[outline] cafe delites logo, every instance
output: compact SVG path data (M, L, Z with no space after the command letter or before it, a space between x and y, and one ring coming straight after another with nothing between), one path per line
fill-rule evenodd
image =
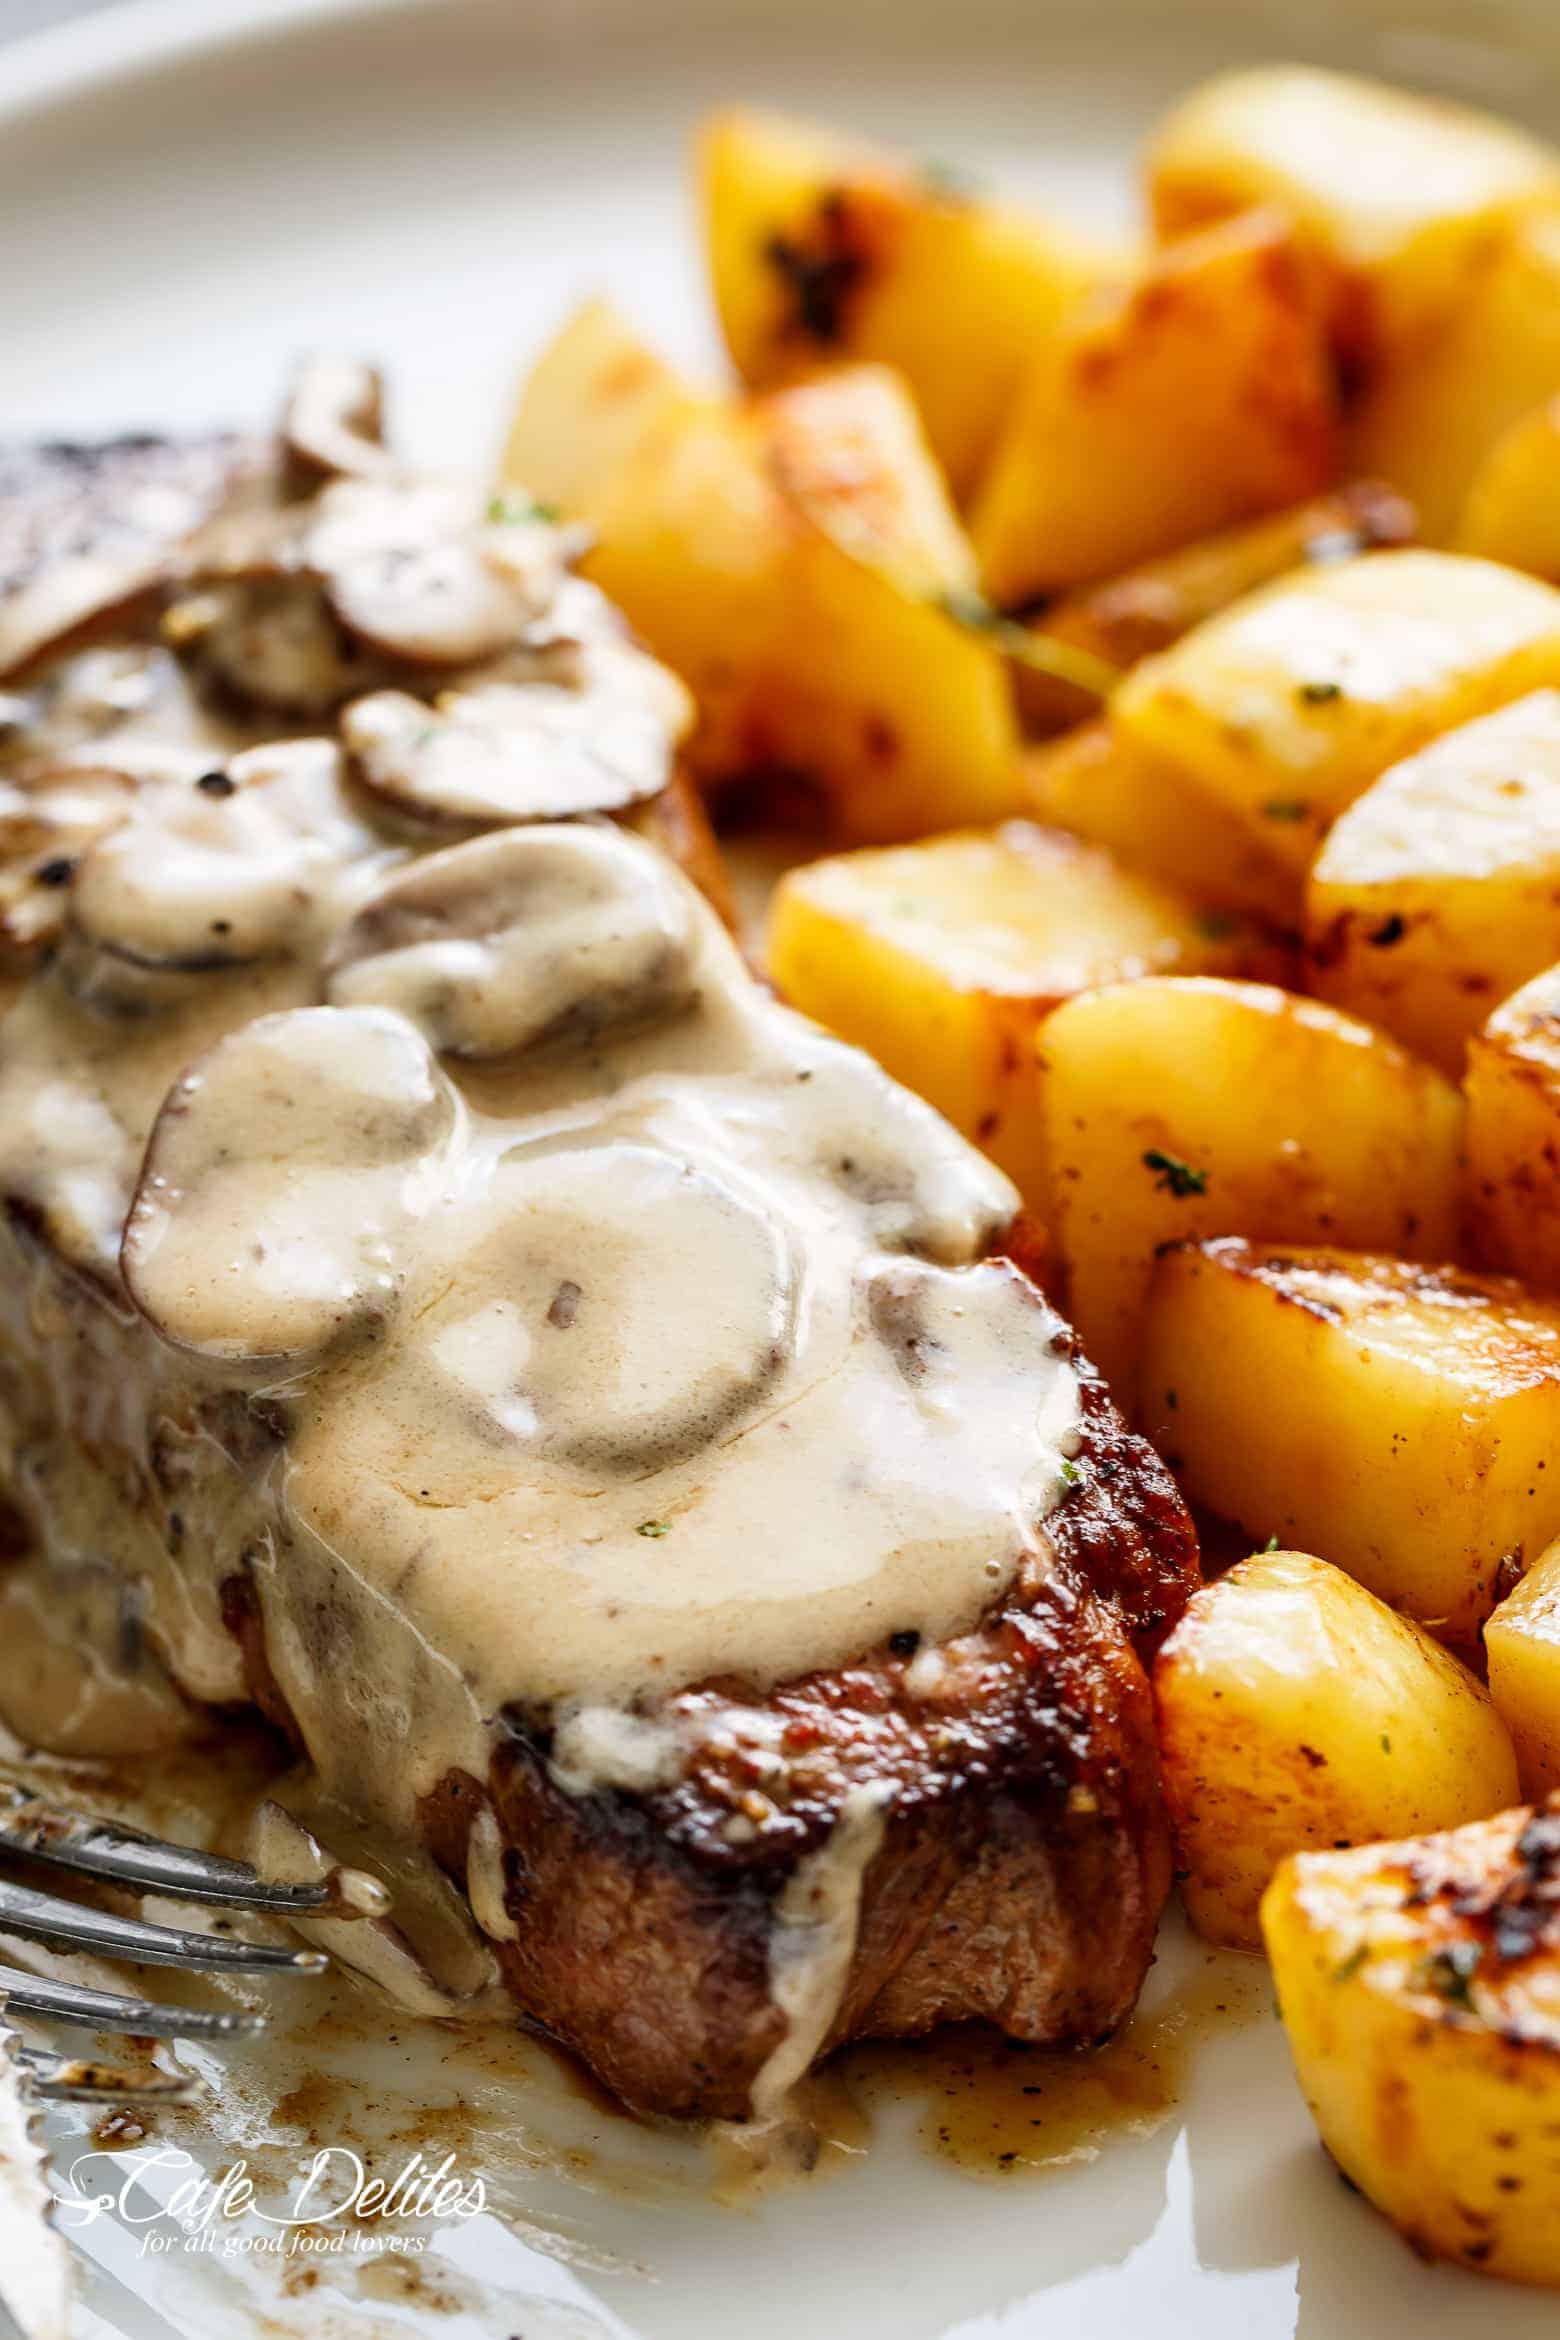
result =
M487 2206L482 2178L461 2173L451 2152L434 2165L415 2152L390 2176L373 2175L362 2156L347 2146L321 2146L304 2165L281 2202L264 2202L247 2160L240 2158L217 2172L206 2171L183 2147L156 2144L127 2150L95 2149L78 2156L55 2182L56 2215L68 2232L109 2216L139 2235L142 2258L178 2251L225 2256L338 2256L395 2252L416 2256L424 2249L430 2227L477 2218Z

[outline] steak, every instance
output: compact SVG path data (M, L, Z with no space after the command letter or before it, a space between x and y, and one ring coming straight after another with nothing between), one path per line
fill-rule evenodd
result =
M5 899L26 980L0 1027L0 1424L11 1497L74 1613L134 1619L134 1659L202 1710L254 1704L288 1734L331 1798L403 1860L415 1845L459 1888L521 2015L571 2047L629 2105L688 2118L769 2116L832 2045L977 2017L1035 2043L1093 2042L1133 2005L1171 1870L1143 1657L1177 1618L1198 1575L1192 1526L1159 1459L1131 1433L1039 1286L1043 1256L1005 1179L885 1075L768 999L697 890L719 861L675 756L686 703L572 573L565 534L395 471L377 440L377 397L352 375L268 472L248 466L135 607L134 654L158 661L180 721L78 735L59 721L82 621L30 670ZM100 782L60 851L39 845L65 766Z

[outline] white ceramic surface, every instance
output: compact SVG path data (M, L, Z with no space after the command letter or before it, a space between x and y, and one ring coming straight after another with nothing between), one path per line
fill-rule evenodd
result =
M290 356L321 340L379 353L391 364L402 434L422 454L483 458L520 362L572 299L604 287L678 352L713 357L681 150L688 124L709 101L734 96L800 106L893 137L1086 216L1127 212L1133 142L1170 93L1218 64L1287 52L1471 93L1552 130L1560 126L1560 14L1552 0L1420 0L1413 6L1353 0L856 0L398 0L391 5L142 0L0 52L0 430L84 431L265 416ZM460 2262L503 2283L506 2299L453 2322L384 2305L334 2330L636 2335L653 2340L1114 2340L1122 2334L1252 2340L1373 2340L1402 2326L1426 2340L1553 2340L1557 2304L1421 2267L1327 2168L1292 2084L1278 2026L1268 2016L1225 2031L1201 2029L1183 2104L1151 2137L1118 2136L1092 2164L979 2184L920 2152L906 2107L860 2163L745 2215L679 2196L653 2206L537 2178L535 2212L571 2236L569 2265L470 2230L451 2246ZM88 2239L102 2269L83 2330L210 2339L262 2329L240 2292L200 2294L197 2268L162 2273L106 2221ZM1173 1939L1150 1991L1170 1990L1201 1956ZM302 2329L300 2300L265 2332Z

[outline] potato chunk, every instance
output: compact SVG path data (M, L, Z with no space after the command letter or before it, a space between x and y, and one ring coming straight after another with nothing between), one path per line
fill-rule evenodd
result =
M1560 579L1560 398L1553 398L1516 422L1494 442L1476 472L1464 504L1456 538L1460 551L1501 562L1554 582Z
M824 130L767 113L733 110L710 118L699 136L698 167L712 290L724 337L739 374L755 388L773 387L843 357L891 363L909 382L932 446L955 493L962 497L980 473L1027 362L1081 290L1124 265L1117 253L1060 225L975 197L951 179Z
M1560 2283L1560 1807L1524 1807L1444 1833L1351 1850L1302 1854L1284 1864L1263 1902L1262 1924L1298 2078L1324 2141L1340 2168L1421 2252L1510 2279L1538 2284Z
M1157 1247L1191 1236L1235 1231L1299 1242L1336 1239L1439 1258L1453 1251L1461 1106L1451 1085L1386 1039L1330 1008L1263 985L1206 978L1156 979L1093 991L1063 1005L1047 1020L1040 1039L1047 1218L1063 1265L1072 1316L1091 1355L1126 1400L1131 1398L1144 1300Z
M1113 699L1113 719L1128 741L1171 761L1230 807L1273 855L1302 872L1331 822L1383 771L1442 732L1560 678L1560 592L1486 562L1407 549L1305 571L1241 602L1131 672Z
M1024 785L1034 809L1044 821L1110 848L1129 864L1193 890L1210 900L1261 914L1288 928L1298 925L1301 894L1297 873L1271 858L1227 807L1168 763L1128 743L1106 720L1079 727L1059 741L1032 749L1024 759Z
M901 384L883 368L858 366L758 401L717 397L665 378L627 329L588 310L543 357L521 399L505 456L506 476L590 523L596 537L583 569L616 602L653 651L690 685L701 715L689 757L704 781L780 773L810 789L823 816L842 837L872 842L1000 816L1021 806L1016 725L1002 655L989 638L946 613L974 584L973 560Z
M1560 957L1560 694L1546 689L1452 732L1388 771L1343 813L1328 835L1308 880L1305 917L1310 989L1386 1029L1457 1078L1468 1042L1497 1002Z
M1184 1903L1197 1930L1211 1941L1259 1948L1258 1904L1280 1861L1290 1853L1454 1826L1504 1809L1519 1797L1511 1740L1486 1691L1457 1659L1337 1568L1305 1553L1280 1551L1250 1557L1198 1592L1157 1658L1154 1675L1167 1798L1178 1842Z
M1327 1555L1382 1598L1451 1641L1468 1644L1521 1567L1560 1531L1560 1310L1537 1301L1513 1281L1340 1250L1280 1250L1230 1238L1177 1246L1157 1261L1144 1321L1140 1385L1143 1421L1163 1441L1189 1494L1257 1538L1268 1532Z
M1536 1797L1560 1789L1560 1543L1544 1551L1490 1618L1483 1630L1491 1695L1513 1738L1525 1793Z
M1155 132L1146 161L1153 217L1160 235L1177 236L1257 204L1280 204L1301 226L1332 273L1337 337L1357 364L1456 300L1490 227L1533 200L1560 195L1560 157L1548 146L1493 116L1363 79L1292 64L1221 73L1181 99Z
M1170 970L1240 970L1260 963L1268 946L1237 914L1200 912L1192 900L1065 834L1014 821L988 834L953 834L914 845L819 860L788 873L777 890L770 929L769 970L791 1003L873 1054L891 1073L931 1101L1007 1170L1032 1204L1040 1201L1038 1077L1033 1036L1059 1001L1092 984Z
M1099 579L1214 530L1312 494L1328 483L1335 470L1335 391L1316 286L1287 224L1275 215L1255 214L1165 250L1133 284L1083 307L1039 352L1019 391L973 506L972 533L989 594L1004 606Z
M1387 478L1413 499L1426 541L1447 544L1458 535L1465 504L1485 460L1505 433L1560 388L1560 211L1548 209L1504 221L1487 232L1467 261L1441 315L1382 351L1351 415L1346 441L1351 464Z
M1469 1236L1474 1256L1489 1267L1508 1270L1543 1292L1560 1292L1560 969L1559 965L1534 978L1500 1006L1469 1044L1466 1080L1466 1204Z

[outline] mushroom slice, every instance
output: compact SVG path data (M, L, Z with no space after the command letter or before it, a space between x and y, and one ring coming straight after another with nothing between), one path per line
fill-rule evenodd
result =
M70 887L83 851L95 840L127 818L137 794L133 782L118 771L81 768L46 777L27 789L0 786L0 943L16 954L31 955L57 937L64 923Z
M631 645L603 642L581 648L574 681L490 681L442 694L433 709L399 691L375 693L345 710L341 733L365 786L403 812L429 820L468 823L517 823L620 810L658 795L670 778L674 745L683 728L686 704L680 685Z
M485 506L469 485L438 480L383 482L344 479L326 490L313 508L302 551L303 562L319 577L335 616L359 639L391 660L457 670L480 663L510 650L547 610L560 584L556 531L500 502Z
M364 1319L386 1313L402 1281L401 1251L408 1230L445 1190L461 1116L459 1101L421 1037L399 1016L372 1009L308 1008L265 1016L229 1035L175 1085L158 1115L125 1232L120 1262L131 1296L144 1315L170 1342L211 1359L298 1364L316 1357Z
M281 429L284 447L295 468L310 485L337 476L380 478L393 471L393 459L385 447L383 379L377 368L363 361L332 354L319 354L307 361L291 388Z
M136 967L198 974L292 953L308 935L344 866L375 844L347 804L341 753L330 740L300 740L247 751L222 770L148 791L132 820L98 839L82 859L71 894L69 916L75 938Z
M360 909L334 946L327 972L327 996L338 1003L394 1007L418 1025L434 1048L460 1058L494 1058L555 1043L587 1043L606 1030L648 1024L685 1010L695 998L693 908L684 884L655 851L611 827L507 830L446 849L393 874Z
M383 665L345 634L317 580L303 573L261 570L243 581L210 585L171 606L164 621L164 639L214 685L216 697L291 719L323 720L355 693L374 689L388 679Z
M696 1452L737 1425L773 1384L794 1349L801 1277L783 1221L734 1174L647 1143L616 1137L593 1145L561 1144L526 1149L501 1165L476 1230L462 1230L460 1254L442 1270L440 1295L411 1328L425 1363L395 1384L421 1408L431 1396L452 1419L434 1433L423 1414L423 1442L438 1445L440 1483L463 1473L485 1485L498 1451L524 1447L541 1460L596 1475L640 1475Z

